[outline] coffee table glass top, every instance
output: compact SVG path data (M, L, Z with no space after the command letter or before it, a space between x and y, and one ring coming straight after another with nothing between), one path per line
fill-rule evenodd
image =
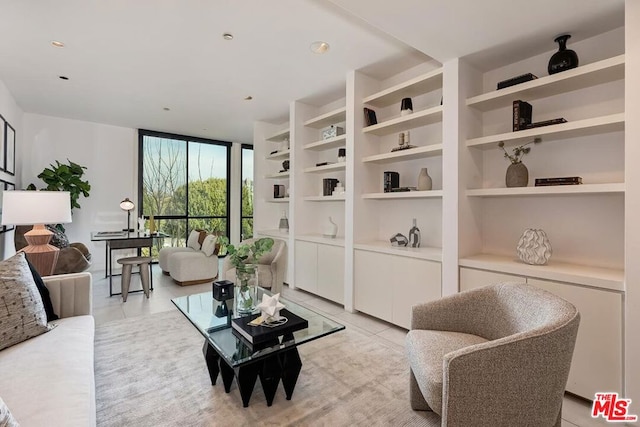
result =
M293 332L293 340L280 337L280 344L254 349L244 340L231 331L231 317L237 317L234 312L229 316L224 314L223 303L214 299L211 291L203 293L171 299L174 304L199 331L225 360L230 366L235 367L249 362L289 347L293 347L339 331L345 329L344 326L315 312L287 300L280 298L286 309L307 320L309 324L308 328ZM269 291L258 287L258 301L262 301L262 294L272 295ZM231 312L233 307L233 300L228 300L226 305Z

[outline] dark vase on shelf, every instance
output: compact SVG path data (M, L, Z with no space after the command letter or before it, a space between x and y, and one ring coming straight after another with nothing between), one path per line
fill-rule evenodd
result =
M506 187L526 187L528 184L528 170L524 164L520 162L516 163L511 163L507 169L506 174Z
M549 75L555 74L567 70L578 67L578 57L575 51L566 49L566 42L571 36L569 34L558 36L554 41L559 44L559 50L550 59L548 65L548 71Z

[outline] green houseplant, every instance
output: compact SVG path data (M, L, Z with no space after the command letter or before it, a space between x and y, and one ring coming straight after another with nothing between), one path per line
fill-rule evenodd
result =
M250 313L255 308L255 304L257 288L257 265L254 263L271 250L274 244L274 240L268 237L257 239L248 244L244 243L237 246L228 243L227 237L221 237L220 242L221 246L220 250L220 254L226 254L229 258L231 264L235 267L237 280L235 299L236 308L239 313Z
M57 161L55 165L51 164L40 173L37 177L41 179L47 186L43 190L54 191L69 191L71 200L71 209L81 207L78 201L81 195L88 198L91 187L88 181L82 179L86 167L77 164L67 159L68 164L63 164ZM36 190L36 185L30 184L26 190Z

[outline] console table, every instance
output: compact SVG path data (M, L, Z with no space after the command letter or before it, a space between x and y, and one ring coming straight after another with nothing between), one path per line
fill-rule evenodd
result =
M153 245L154 239L162 239L170 236L163 233L157 233L151 234L135 232L121 231L102 231L91 233L91 241L105 241L105 278L109 276L109 290L110 296L117 295L121 295L121 293L113 293L112 284L113 273L112 272L112 251L124 249L149 248L150 254ZM150 282L150 290L153 290L153 276L151 273ZM138 291L130 291L133 292L140 292Z

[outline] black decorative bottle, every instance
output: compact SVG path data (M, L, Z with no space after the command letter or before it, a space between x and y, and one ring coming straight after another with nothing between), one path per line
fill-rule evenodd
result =
M554 41L559 44L559 50L550 59L548 65L548 71L549 75L555 74L567 70L578 67L578 57L575 51L566 49L566 42L571 36L568 34L557 37Z

